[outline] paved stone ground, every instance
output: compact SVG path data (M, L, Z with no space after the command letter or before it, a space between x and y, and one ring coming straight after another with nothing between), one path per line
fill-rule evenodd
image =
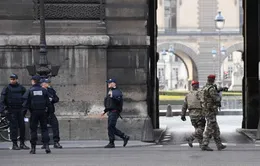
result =
M240 128L241 116L222 116L218 117L223 139L228 148L222 151L217 151L215 145L211 143L211 147L216 151L210 152L201 151L197 144L195 142L193 148L188 147L187 143L181 141L182 136L190 133L193 131L188 117L186 122L181 122L180 117L164 118L160 118L161 126L162 127L168 126L169 131L172 132L174 138L173 141L163 145L156 145L148 143L144 143L139 141L130 141L128 146L124 148L122 146L122 141L116 141L117 148L113 149L106 149L102 148L108 141L78 141L74 142L66 141L62 141L64 149L52 149L52 154L45 154L44 150L37 148L37 154L31 155L28 150L19 151L5 150L8 148L0 148L0 166L83 166L162 166L258 166L260 162L260 146L249 141L246 136L243 135L236 132L236 128ZM6 145L10 147L10 144L0 144L0 146Z
M105 140L89 140L87 141L61 141L60 143L63 147L63 148L67 149L88 148L102 148L109 143ZM138 141L135 141L129 140L127 147L139 147L155 145L155 143L150 143ZM0 150L4 150L11 149L12 143L8 142L0 142ZM121 148L123 144L123 141L115 141L115 143L116 147ZM28 140L25 144L29 146L30 144ZM40 145L36 147L39 148L42 146ZM52 147L51 144L50 147Z
M242 134L238 133L236 130L240 128L241 128L242 122L242 116L238 115L234 116L219 116L217 117L219 126L220 127L221 137L224 143L232 144L247 143L251 143L252 141ZM186 118L187 120L183 122L180 118L180 116L177 116L173 117L160 117L160 125L163 126L167 126L168 128L168 132L170 132L172 136L170 144L182 144L186 143L185 138L191 134L194 130L194 129L191 124L190 119L187 115Z
M72 149L52 150L52 154L45 154L43 150L38 150L35 155L28 154L28 151L22 151L0 150L0 165L3 166L71 166L258 166L260 162L260 148L252 144L239 144L235 146L229 146L225 151L202 152L198 147L190 148L186 146L176 145L160 145L145 147L133 147L110 149L93 148L79 149Z

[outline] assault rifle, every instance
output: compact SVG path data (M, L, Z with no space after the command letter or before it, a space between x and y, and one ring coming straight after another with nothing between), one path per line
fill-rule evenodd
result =
M218 88L216 84L214 86L218 93L220 97L220 102L218 103L217 104L219 111L221 111L221 107L222 93L223 91L226 92L228 91L228 88L226 87L222 87Z

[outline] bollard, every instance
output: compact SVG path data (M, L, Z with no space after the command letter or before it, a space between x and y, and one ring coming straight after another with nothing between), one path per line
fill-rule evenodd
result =
M142 133L141 141L144 142L153 142L155 141L154 130L151 119L148 115L145 119L143 128Z
M172 117L173 116L172 112L172 108L170 104L168 104L167 108L166 117Z

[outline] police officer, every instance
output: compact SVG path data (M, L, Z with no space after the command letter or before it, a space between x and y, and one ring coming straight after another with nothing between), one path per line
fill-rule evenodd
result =
M32 87L25 93L24 97L25 101L24 101L23 105L26 110L29 109L31 114L30 119L31 141L30 139L31 145L31 149L30 153L35 155L36 151L37 133L38 123L40 123L41 130L42 134L43 142L45 146L45 149L46 153L51 153L49 146L49 136L47 126L47 116L46 109L50 110L51 106L48 93L46 89L42 88L40 85L40 81L41 77L38 75L34 75L36 76L32 76L31 83L32 83Z
M222 150L226 148L226 146L222 144L222 141L220 137L220 130L217 121L218 107L220 107L221 98L219 94L219 92L215 84L214 85L215 79L215 75L209 75L208 78L207 83L202 89L202 95L201 99L203 111L205 112L206 122L206 128L203 134L203 143L201 147L202 151L214 151L208 145L211 138L213 137L215 142L218 149L218 150Z
M25 138L25 130L24 115L22 109L23 100L22 96L26 91L25 87L24 87L18 83L18 77L15 73L10 76L10 84L2 90L1 95L0 108L0 112L7 110L7 117L10 122L11 139L13 143L12 149L15 150L26 149L30 149L24 144ZM19 141L20 139L20 148L17 143L18 133L18 129L19 127L20 136Z
M123 144L124 148L126 146L130 137L126 135L122 132L116 128L117 119L120 117L120 112L122 111L123 107L123 97L122 93L116 86L116 82L114 79L110 79L105 82L107 82L109 91L106 97L105 96L104 104L105 108L104 113L100 116L104 116L107 112L108 114L108 128L109 144L104 147L107 148L115 148L114 139L115 141L115 135L116 135L123 139L124 143Z
M50 79L44 79L40 82L42 82L41 86L47 90L49 94L49 98L51 103L51 110L48 110L48 120L52 128L53 132L54 148L56 148L61 149L62 147L59 143L60 139L59 132L59 123L55 114L55 108L54 104L58 102L59 102L59 97L57 95L55 90L51 87L50 83L51 83ZM45 147L43 144L42 149L46 148Z
M202 145L203 138L203 134L205 127L206 122L202 109L200 101L200 91L198 90L199 88L199 82L195 81L192 81L191 86L192 84L192 90L186 95L182 108L182 112L181 119L186 122L186 118L185 117L187 109L189 110L189 114L192 125L195 129L195 131L191 136L187 138L188 143L190 147L194 147L193 146L192 144L194 139L197 138L198 141L200 146Z

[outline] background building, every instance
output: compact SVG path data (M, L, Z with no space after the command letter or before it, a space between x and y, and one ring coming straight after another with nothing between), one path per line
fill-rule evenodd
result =
M182 86L179 86L178 82L181 78L188 82L195 79L200 81L201 85L205 84L207 75L214 73L218 76L217 81L220 85L231 85L233 72L238 63L242 64L240 51L243 51L243 42L242 31L243 17L242 0L234 0L230 1L222 0L194 0L190 1L186 0L158 0L158 10L157 14L158 26L158 50L160 53L160 60L158 63L158 75L161 85L165 90L176 89L186 89ZM223 29L220 31L216 30L215 18L219 10L225 18L225 23ZM183 60L173 61L163 58L164 56L168 57L170 45L174 50L173 54ZM171 77L171 71L169 66L178 73L178 77ZM215 55L212 54L212 50L216 51ZM243 81L236 79L236 83ZM163 56L162 54L168 54Z
M186 90L188 89L188 85L187 70L184 63L183 63L179 57L172 53L171 53L164 52L160 54L160 58L157 65L158 65L157 75L158 75L160 87L160 90L172 90L177 89Z

